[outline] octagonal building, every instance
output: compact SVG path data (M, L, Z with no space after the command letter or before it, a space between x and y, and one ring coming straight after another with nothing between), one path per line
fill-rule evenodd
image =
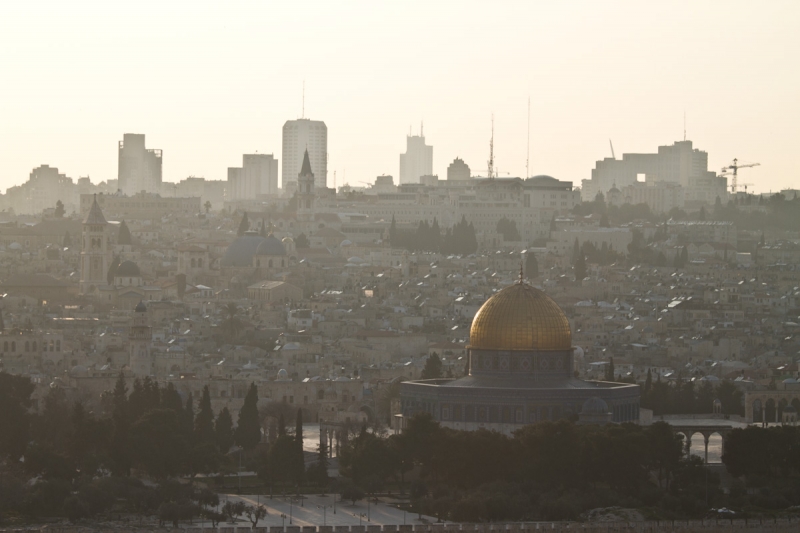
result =
M456 380L444 379L409 381L401 384L401 406L403 419L420 412L428 412L445 427L463 430L489 429L509 434L523 425L571 417L587 424L605 420L616 423L639 421L640 386L632 384L581 380L574 377L573 348L569 321L557 303L542 291L521 280L490 297L475 315L470 331L469 360L469 375ZM607 405L608 413L599 413L597 405Z

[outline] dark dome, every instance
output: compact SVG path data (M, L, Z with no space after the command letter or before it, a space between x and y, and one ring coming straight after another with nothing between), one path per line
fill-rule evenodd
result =
M267 239L257 235L244 235L236 239L230 244L220 262L221 267L248 267L252 265L252 260L260 244Z
M549 180L558 181L554 177L547 175L537 175L529 178L525 181L532 180Z
M273 235L271 234L259 244L255 255L264 256L282 256L286 255L286 250L282 243Z
M147 312L147 308L143 301L141 299L140 301L135 308L135 312L140 313L142 313Z
M141 276L139 267L133 261L127 260L119 265L115 273L115 277L139 277Z
M583 405L581 410L581 414L588 415L605 415L610 412L609 408L606 402L602 399L598 397L594 396L586 400Z

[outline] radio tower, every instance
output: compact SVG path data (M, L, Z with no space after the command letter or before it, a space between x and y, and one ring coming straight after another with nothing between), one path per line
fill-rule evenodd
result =
M493 140L494 122L493 115L492 113L491 126L491 130L490 147L489 145L490 150L488 164L488 178L495 178L494 167L493 144Z

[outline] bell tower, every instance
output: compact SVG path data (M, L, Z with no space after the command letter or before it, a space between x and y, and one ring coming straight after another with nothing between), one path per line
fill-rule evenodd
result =
M94 195L92 206L83 222L82 229L80 277L80 294L86 294L94 287L108 284L106 278L112 259L109 232L109 226Z
M313 217L315 205L315 182L314 175L311 169L308 150L305 150L301 171L298 176L297 187L297 219L300 221L311 221Z
M130 351L129 366L134 376L141 377L151 376L152 370L151 349L152 335L152 328L148 325L147 312L147 307L141 300L134 310L134 315L132 325L129 334L129 341Z

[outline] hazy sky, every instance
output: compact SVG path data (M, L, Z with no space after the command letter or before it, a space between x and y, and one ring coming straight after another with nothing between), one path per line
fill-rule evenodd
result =
M240 166L242 153L281 153L282 123L301 116L302 84L306 81L306 117L326 121L329 135L329 187L337 171L337 184L371 182L382 172L396 176L410 125L416 134L422 120L427 141L434 146L434 172L444 179L447 165L459 155L475 170L486 168L491 116L494 112L496 169L518 176L525 175L528 96L531 102L530 171L576 182L589 177L595 161L610 155L609 137L617 153L653 151L682 138L685 110L689 140L708 153L712 171L736 157L763 165L742 171L742 181L756 183L759 191L798 185L800 130L800 1L624 2L323 1L157 2L13 1L0 2L0 190L25 181L33 167L47 163L74 178L89 175L94 182L117 177L117 143L125 132L146 133L148 147L164 150L164 180L177 181L191 175L225 180L227 166Z

